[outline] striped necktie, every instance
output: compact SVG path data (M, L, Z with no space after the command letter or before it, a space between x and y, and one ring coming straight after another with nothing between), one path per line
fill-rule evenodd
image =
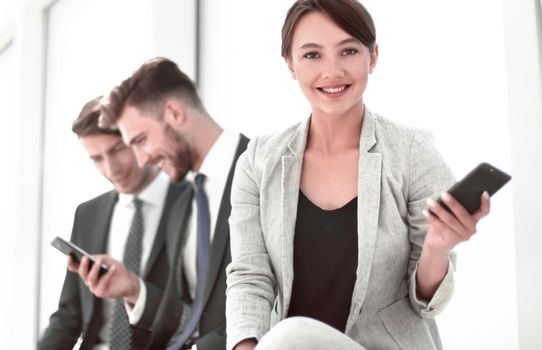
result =
M142 241L144 229L142 210L143 202L138 198L134 196L133 203L135 209L129 233L126 242L123 257L123 262L127 269L137 275L140 275L140 269L142 250ZM115 301L113 310L111 326L110 350L131 350L132 332L124 305L124 300L121 298Z

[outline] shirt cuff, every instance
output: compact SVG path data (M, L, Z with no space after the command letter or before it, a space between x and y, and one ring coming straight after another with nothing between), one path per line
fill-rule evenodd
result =
M133 325L137 324L140 320L143 314L146 302L146 298L147 294L145 283L139 278L138 278L140 290L139 288L139 295L137 300L133 307L132 307L124 300L125 308L128 316L129 324Z

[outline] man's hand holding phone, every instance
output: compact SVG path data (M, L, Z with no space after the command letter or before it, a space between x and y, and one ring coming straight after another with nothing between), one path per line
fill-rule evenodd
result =
M96 263L90 264L89 258L84 256L79 264L70 256L68 256L68 269L73 272L78 273L91 292L96 296L102 298L124 298L130 305L134 305L139 295L140 288L139 284L139 280L137 276L126 268L124 264L106 255L97 255L93 256ZM108 268L107 273L100 275L100 265L105 264Z

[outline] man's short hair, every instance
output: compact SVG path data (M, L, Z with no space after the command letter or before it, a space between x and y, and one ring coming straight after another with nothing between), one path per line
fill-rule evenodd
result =
M127 79L113 89L108 96L102 102L102 114L101 125L107 127L115 127L123 111L126 106L131 106L148 113L152 116L159 119L164 118L162 113L165 102L169 99L177 99L196 110L203 110L203 106L194 84L189 77L178 68L177 64L167 58L157 57L147 61L140 67Z
M99 126L100 116L101 118L101 102L103 97L101 96L86 103L72 125L72 131L79 137L104 134L115 135L120 136L120 132L118 130L106 129Z

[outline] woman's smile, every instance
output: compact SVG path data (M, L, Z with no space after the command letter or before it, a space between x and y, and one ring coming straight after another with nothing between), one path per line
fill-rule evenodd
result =
M321 94L329 98L339 98L343 96L348 91L351 86L351 84L344 84L342 85L324 86L315 88L321 93Z

